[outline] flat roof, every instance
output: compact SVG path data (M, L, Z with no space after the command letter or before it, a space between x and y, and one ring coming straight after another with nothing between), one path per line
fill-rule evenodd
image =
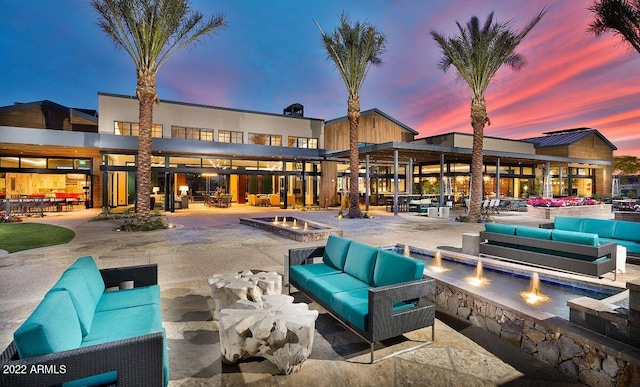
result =
M222 110L226 111L246 113L264 115L280 117L290 119L300 119L305 120L320 121L325 122L325 120L323 119L307 117L296 115L287 115L275 113L255 111L249 110L230 108L210 105L191 103L160 99L160 103L165 103L200 108ZM132 99L137 100L137 97L125 95L102 92L98 92L98 96L104 96L118 98L128 99Z
M359 148L359 157L361 162L368 154L371 162L382 161L386 162L393 161L395 151L398 151L398 160L405 163L412 159L414 163L428 163L439 162L440 155L444 154L446 159L450 161L457 158L461 161L471 160L472 148L453 147L425 144L395 142L389 142L381 144L376 144L364 146ZM583 159L533 154L524 154L512 152L489 150L483 150L483 157L489 161L497 161L498 157L502 162L509 163L525 163L538 164L544 162L577 163L597 165L612 165L611 161ZM342 159L348 159L350 154L349 150L344 151L328 152L327 157Z

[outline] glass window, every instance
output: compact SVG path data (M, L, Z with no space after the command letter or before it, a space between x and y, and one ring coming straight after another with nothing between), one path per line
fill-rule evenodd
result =
M288 139L288 146L291 147L317 149L318 145L318 140L315 138L297 137L293 136L289 136Z
M469 173L470 171L470 165L468 164L451 164L451 172L462 173Z
M151 159L151 166L154 167L164 167L165 163L165 156L152 156Z
M437 165L432 165L422 166L421 169L422 174L439 174L440 172L440 166L439 164ZM445 164L445 168L446 170L446 166Z
M204 167L217 168L221 168L225 169L230 167L232 165L231 164L230 160L225 159L211 158L203 158L202 161L202 166Z
M200 130L195 128L186 128L186 139L195 140L200 140Z
M0 157L0 167L7 168L18 168L19 166L19 158L17 157Z
M522 174L525 175L534 175L534 172L532 167L522 167Z
M45 158L26 158L22 157L21 159L20 157L20 168L46 168L47 164Z
M233 131L231 133L231 142L234 143L243 143L243 132L239 132Z
M74 159L74 165L75 169L84 170L91 170L92 166L92 160L90 159Z
M124 166L135 165L135 156L133 155L127 155L111 154L109 155L108 156L108 165L113 166Z
M171 137L175 139L185 139L186 137L186 127L172 126L172 132Z
M203 141L214 141L214 130L212 129L201 129L200 132L200 140Z
M281 146L282 142L282 135L263 134L255 133L249 133L249 143L252 144L264 145L277 146Z
M51 169L73 169L74 165L73 164L74 159L49 159L48 162L48 168Z
M139 123L124 122L114 121L114 134L118 135L127 136L139 136ZM151 136L157 138L162 138L162 125L153 124L151 130Z
M199 167L201 166L201 159L199 158L187 157L170 157L170 163L172 167L178 166Z
M243 143L243 132L232 131L226 130L219 130L218 135L218 141L222 142L233 143Z

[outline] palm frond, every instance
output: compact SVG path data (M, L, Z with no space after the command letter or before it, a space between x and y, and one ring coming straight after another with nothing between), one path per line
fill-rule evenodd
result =
M375 27L365 22L358 21L351 24L347 14L343 13L340 18L340 24L329 34L325 33L315 19L314 22L322 34L322 45L326 51L327 57L335 64L350 95L356 95L361 88L371 66L383 63L380 56L385 51L386 36L378 31Z
M595 1L589 10L595 14L595 19L590 23L588 31L598 36L608 32L612 32L616 36L620 38L621 42L628 45L640 53L640 0L605 0Z
M137 69L147 72L157 73L158 69L174 54L183 47L196 43L226 24L223 15L215 15L206 21L201 13L190 9L187 0L93 0L92 5L100 16L98 24L113 40L117 46L121 47L131 56Z
M525 63L522 56L514 52L516 48L524 38L546 13L545 8L527 24L522 30L515 32L511 30L511 21L500 23L495 22L493 13L489 14L483 25L475 15L464 25L456 22L459 32L449 39L432 30L431 35L441 49L442 57L438 65L443 71L447 71L451 66L456 67L458 80L467 84L472 93L474 98L483 97L485 92L496 73L502 65L507 65L517 70Z

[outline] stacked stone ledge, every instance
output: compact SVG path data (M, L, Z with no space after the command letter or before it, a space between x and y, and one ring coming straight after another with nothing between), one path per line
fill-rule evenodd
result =
M468 294L453 286L437 281L437 289L434 298L438 310L468 321L474 325L494 333L506 341L535 356L545 363L557 368L567 375L589 386L629 386L640 385L640 362L623 359L624 355L613 349L593 345L590 339L567 333L561 333L559 327L553 327L531 318L525 318L523 314L490 303L472 294ZM584 330L587 336L594 334ZM640 290L640 282L637 289Z

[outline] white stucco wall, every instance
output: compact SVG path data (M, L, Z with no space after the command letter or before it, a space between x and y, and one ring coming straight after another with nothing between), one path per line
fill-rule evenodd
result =
M282 146L287 146L288 136L318 138L318 148L324 148L324 121L317 119L288 117L275 114L269 114L182 103L162 101L154 106L153 117L153 123L163 125L163 138L171 138L171 126L178 126L209 129L215 129L214 139L217 140L219 130L243 131L244 144L248 143L249 133L272 134L282 135ZM138 122L138 102L136 98L106 94L99 94L99 116L98 129L99 133L114 134L114 121L133 122Z

